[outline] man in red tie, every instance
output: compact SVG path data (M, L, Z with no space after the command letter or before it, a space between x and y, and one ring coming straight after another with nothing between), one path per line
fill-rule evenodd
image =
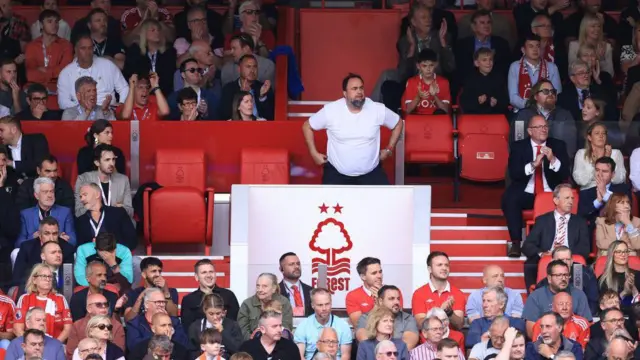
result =
M279 260L280 269L284 279L279 283L281 295L289 299L293 310L293 315L297 317L308 316L314 312L311 306L311 298L310 294L312 287L300 281L301 273L301 264L297 255L291 251L282 255Z
M549 127L546 119L540 115L535 115L530 119L527 130L529 137L515 142L511 146L508 167L509 175L511 182L502 197L502 208L507 224L512 245L508 257L520 257L523 225L522 211L533 208L535 196L543 192L550 192L559 184L570 177L570 161L564 141L549 137Z

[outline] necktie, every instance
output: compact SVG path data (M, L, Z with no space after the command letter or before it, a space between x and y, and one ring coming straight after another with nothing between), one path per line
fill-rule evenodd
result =
M304 307L300 291L297 285L293 285L291 288L293 291L294 297L295 307Z
M541 168L535 169L534 170L534 195L544 192L543 175L543 166L539 167ZM536 157L541 154L541 145L537 145L536 148L537 148Z
M581 89L582 95L581 103L584 103L585 100L590 97L590 93L588 89L583 89L582 91Z
M555 237L554 242L553 248L559 247L564 245L564 239L566 235L566 219L564 215L559 218L559 219Z

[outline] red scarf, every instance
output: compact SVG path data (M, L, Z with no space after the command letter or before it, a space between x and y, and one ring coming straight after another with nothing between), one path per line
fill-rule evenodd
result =
M548 62L555 63L555 47L553 43L552 39L550 39L544 48L543 57L544 60Z
M53 309L49 306L43 307L45 311L46 319L46 332L48 336L56 337L55 330L55 322L56 314L58 311L57 306L56 297L55 293L51 292L47 295L47 300L44 301L47 303L52 302ZM22 316L26 316L27 311L32 308L37 306L41 306L41 300L38 300L37 293L32 293L23 295L21 310L23 312Z
M525 100L529 98L531 88L533 85L530 77L528 71L527 66L525 66L525 61L523 56L520 61L519 76L518 86L519 92L519 96ZM539 66L539 72L538 81L549 78L549 75L546 60L542 59L541 58Z

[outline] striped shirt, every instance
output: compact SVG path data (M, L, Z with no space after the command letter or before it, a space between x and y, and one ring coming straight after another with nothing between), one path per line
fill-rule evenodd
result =
M437 359L437 345L431 343L428 341L410 351L410 360L432 360ZM458 360L465 360L464 353L458 347Z

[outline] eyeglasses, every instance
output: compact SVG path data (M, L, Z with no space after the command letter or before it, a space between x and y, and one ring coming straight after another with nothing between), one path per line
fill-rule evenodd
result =
M614 255L628 255L632 252L629 250L615 250L614 253Z
M106 329L110 331L113 329L113 325L109 324L99 324L94 326L94 327L99 329L100 330L104 330Z
M551 94L555 95L557 94L557 90L555 89L541 89L537 92L540 93L541 93L545 95L549 95Z
M99 308L105 308L109 306L109 303L107 302L95 302L88 305L94 305Z
M157 306L166 306L168 302L169 301L163 300L160 300L156 301L149 301L152 303Z
M577 72L572 75L576 76L580 76L591 75L591 71L579 71L581 72Z
M444 331L444 327L433 327L426 330L439 331Z
M190 69L185 69L185 72L194 73L199 72L197 73L203 74L204 71L203 68L188 68Z
M184 107L196 106L197 104L197 102L193 101L184 101L181 105Z
M563 273L561 274L551 274L552 277L557 278L561 278L568 279L570 276L570 274Z
M531 126L528 128L533 129L539 130L543 129L547 129L550 127L547 125L539 125L537 126Z
M385 352L381 352L378 354L382 354L388 357L395 356L397 357L399 353L397 352L399 351L389 351Z
M319 340L318 342L329 345L334 345L334 346L339 344L340 343L336 340Z
M261 10L258 10L251 9L243 11L244 14L251 15L259 15L261 12Z
M47 100L47 97L31 97L30 100L32 101L39 102L43 102Z
M613 318L615 319L604 320L602 321L609 323L617 323L621 324L625 322L625 319L623 318Z

